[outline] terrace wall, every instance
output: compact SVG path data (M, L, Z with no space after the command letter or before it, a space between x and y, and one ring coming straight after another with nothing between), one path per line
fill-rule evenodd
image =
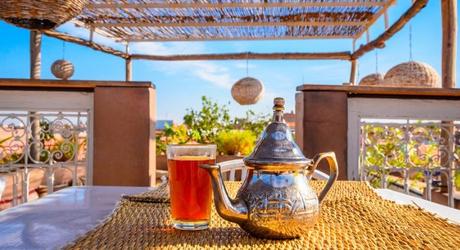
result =
M155 86L149 82L78 81L42 80L16 79L0 79L0 90L11 91L19 90L37 93L46 93L52 100L53 96L63 92L91 93L92 102L89 110L92 128L88 136L89 140L88 153L89 158L86 184L92 185L150 186L155 184L155 145L156 95ZM55 111L60 111L59 101L51 108ZM24 101L17 97L18 104Z
M352 179L358 173L351 173L358 166L349 166L350 164L350 143L358 142L358 138L350 138L349 117L350 108L349 105L349 100L357 97L378 100L398 99L403 100L427 100L426 105L430 105L430 100L460 100L460 89L418 88L381 87L359 86L315 85L306 84L297 87L296 102L296 113L297 117L296 128L296 140L306 156L310 158L321 152L334 151L336 154L339 166L339 179ZM327 167L323 162L318 169L328 173ZM452 106L451 111L445 113L459 112ZM425 108L421 105L420 109ZM357 163L353 160L353 164Z

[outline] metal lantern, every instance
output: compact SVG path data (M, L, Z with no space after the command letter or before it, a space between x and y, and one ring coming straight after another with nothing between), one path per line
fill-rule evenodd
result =
M68 61L64 60L57 60L52 64L51 69L51 70L54 76L57 78L65 80L69 79L73 74L74 72L74 67L72 63Z
M235 83L232 87L231 92L232 96L235 100L237 102L242 105L248 105L257 103L264 95L264 87L261 81L251 77L244 77Z
M384 78L384 85L396 86L401 87L441 87L441 81L439 75L434 68L427 64L422 62L409 61L404 63L399 64L390 69L386 74Z
M374 74L370 74L362 78L358 85L362 85L371 86L381 85L384 79L384 77L382 74L378 73L372 73Z
M8 22L21 27L31 29L52 29L80 14L83 8L88 1L86 0L23 0L19 1L17 0L2 0L0 6L0 18Z

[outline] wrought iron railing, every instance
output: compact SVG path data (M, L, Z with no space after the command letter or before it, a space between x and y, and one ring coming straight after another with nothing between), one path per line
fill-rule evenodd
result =
M447 122L435 121L395 120L361 119L360 153L359 166L361 179L369 181L375 186L385 189L391 185L398 186L404 193L418 192L426 199L431 201L434 188L448 195L448 206L454 206L456 187L460 185L460 166L459 162L460 150L460 124L456 121Z
M55 188L55 172L66 170L71 173L71 185L85 185L89 165L88 148L88 140L90 133L89 110L77 112L70 112L66 111L58 112L0 111L0 181L13 180L6 184L5 189L12 188L12 198L10 202L12 206L29 201L29 179L32 171L44 171L44 178L43 183L47 193L52 193ZM3 195L3 202L8 202Z

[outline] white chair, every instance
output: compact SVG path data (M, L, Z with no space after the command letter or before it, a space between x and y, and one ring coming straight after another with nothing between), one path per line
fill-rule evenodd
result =
M6 185L6 177L4 176L0 176L0 200L2 199L2 195L5 189Z
M231 181L240 181L245 179L247 174L247 169L242 159L237 159L235 160L231 160L218 163L216 164L220 166L221 173L224 180ZM330 176L318 170L315 170L313 174L312 178L318 180L328 180ZM165 183L167 182L168 172L164 170L156 170L157 178L161 177L161 184ZM240 174L237 179L237 173L240 172Z
M156 178L157 180L161 180L162 181L158 184L162 184L167 183L168 179L168 177L169 175L167 170L156 170Z
M247 173L247 169L242 159L236 159L238 160L233 160L217 163L220 167L222 175L225 180L231 181L235 181L244 180L246 177ZM328 180L329 176L321 171L317 170L315 170L313 174L312 178L318 180ZM237 171L241 171L241 178L239 179L235 179Z

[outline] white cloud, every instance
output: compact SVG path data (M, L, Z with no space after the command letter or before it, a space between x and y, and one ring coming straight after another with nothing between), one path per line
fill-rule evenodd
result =
M179 62L152 62L146 65L152 65L152 68L163 73L171 75L190 75L196 77L204 82L209 83L213 85L227 89L231 88L233 83L234 79L229 68L228 67L219 65L219 64L206 61L181 61Z
M194 69L190 69L191 73L200 79L208 82L217 86L225 88L230 89L233 83L232 81L232 77L227 67L221 66L213 63L207 62L190 62L183 66L187 67L187 68L191 67Z
M182 61L180 62L158 62L154 63L154 67L162 69L161 70L170 74L175 74L179 73L192 75L208 83L227 89L231 88L232 84L232 77L230 73L231 72L229 68L209 61ZM132 53L136 53L160 55L183 54L191 54L204 53L206 52L206 48L203 43L193 42L195 43L181 42L175 43L135 43L130 46Z

